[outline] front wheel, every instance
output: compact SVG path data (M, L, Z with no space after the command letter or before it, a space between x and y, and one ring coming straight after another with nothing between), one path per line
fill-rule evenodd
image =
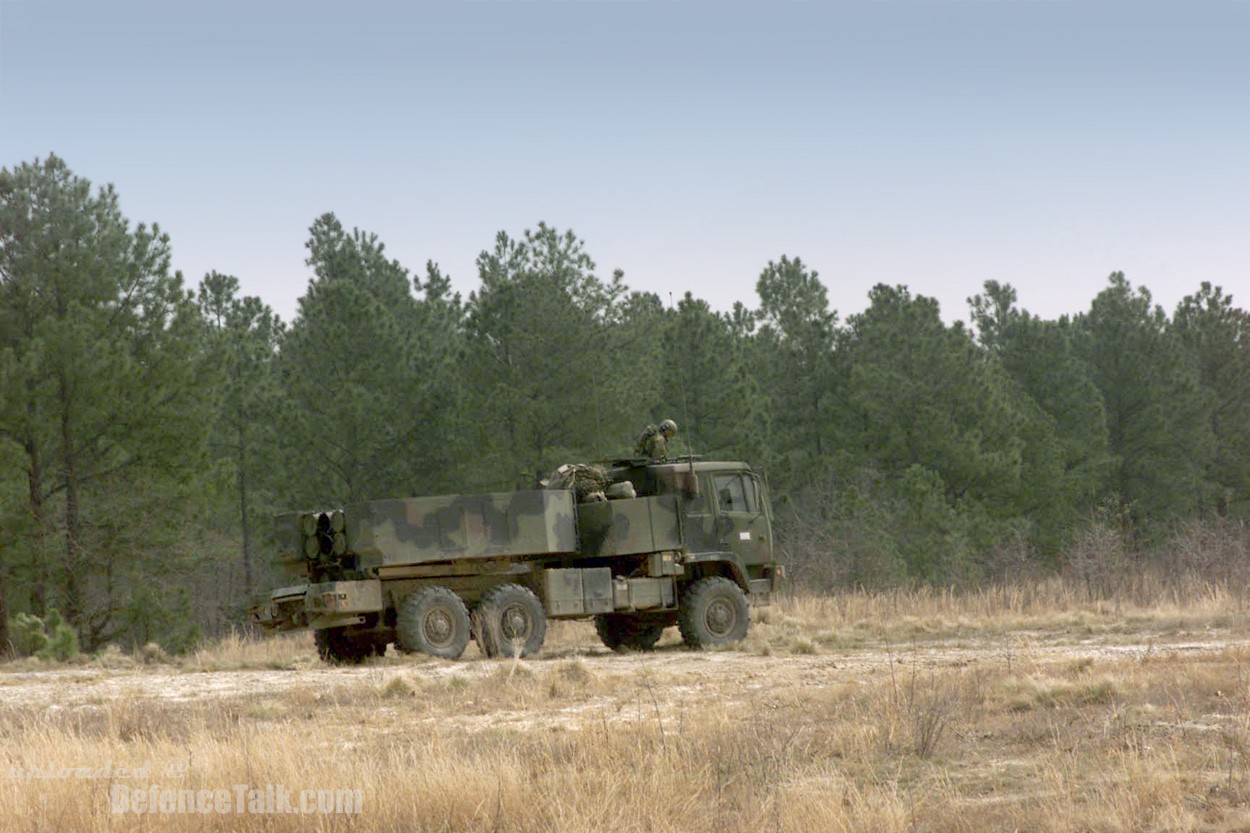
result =
M538 597L529 589L518 584L510 583L495 587L484 594L476 612L477 620L476 634L483 652L488 657L507 656L524 658L540 650L544 640L547 624L545 611Z
M410 653L421 652L444 659L458 659L467 646L471 631L469 615L464 602L450 589L443 587L429 587L412 593L402 603L397 614L396 631L397 643L403 651Z
M721 646L740 641L746 637L749 621L749 611L747 599L737 584L725 577L709 577L697 581L690 585L681 596L678 625L686 645L700 648Z

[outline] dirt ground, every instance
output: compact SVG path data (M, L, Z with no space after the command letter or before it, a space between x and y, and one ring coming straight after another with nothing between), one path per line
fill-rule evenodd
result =
M473 647L457 662L395 654L347 668L319 663L310 635L224 639L185 657L116 652L56 667L25 659L0 668L0 830L152 830L601 831L983 831L1199 833L1250 831L1250 614L1239 600L1215 592L1181 604L1057 603L1012 595L975 599L938 596L799 599L755 614L749 639L729 650L690 651L671 630L653 652L616 654L600 646L589 623L552 623L544 651L526 660L484 659ZM153 761L178 764L151 781L172 790L250 783L353 787L362 791L365 812L352 817L151 815L109 813L109 791L125 778L93 776L102 768L141 768Z

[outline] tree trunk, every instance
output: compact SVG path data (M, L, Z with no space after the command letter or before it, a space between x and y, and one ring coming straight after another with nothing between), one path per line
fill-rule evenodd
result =
M34 524L34 555L32 593L33 614L42 618L47 614L47 590L48 572L44 545L46 529L44 503L45 499L43 471L39 449L32 427L38 423L35 383L33 379L27 381L28 393L26 403L28 425L23 445L29 462L28 481L29 507ZM0 619L0 626L6 620Z
M63 376L60 381L61 395L61 437L65 494L65 539L65 573L64 577L65 597L65 618L77 630L83 623L83 608L79 569L81 558L79 503L79 485L76 454L71 427L71 399L68 385Z
M8 616L6 603L5 588L6 579L4 565L0 565L0 659L8 657L11 652L11 648L10 637L8 631Z
M34 553L32 595L33 614L42 618L47 613L47 583L48 573L43 543L45 538L45 516L42 466L39 461L39 454L32 437L28 436L25 446L29 461L28 475L29 507L34 525Z
M238 424L238 446L239 450L237 482L239 494L242 541L242 567L244 598L250 600L253 585L250 531L247 494L247 479L246 475L247 459L247 448L244 427L241 418Z

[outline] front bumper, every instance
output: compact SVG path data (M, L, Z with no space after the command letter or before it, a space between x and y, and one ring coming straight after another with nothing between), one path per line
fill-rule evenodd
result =
M381 582L375 578L370 580L326 582L308 585L297 585L279 588L272 592L269 599L253 607L250 612L250 618L253 623L271 630L318 629L363 624L366 614L381 612L383 608Z

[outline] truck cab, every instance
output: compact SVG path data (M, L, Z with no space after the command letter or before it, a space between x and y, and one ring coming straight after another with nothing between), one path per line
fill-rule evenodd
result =
M613 482L629 481L639 497L672 495L677 501L685 563L705 566L692 568L695 573L724 575L734 580L750 597L753 603L767 603L778 575L773 549L772 519L766 481L745 462L707 462L688 457L659 463L642 460L614 460L608 474Z

